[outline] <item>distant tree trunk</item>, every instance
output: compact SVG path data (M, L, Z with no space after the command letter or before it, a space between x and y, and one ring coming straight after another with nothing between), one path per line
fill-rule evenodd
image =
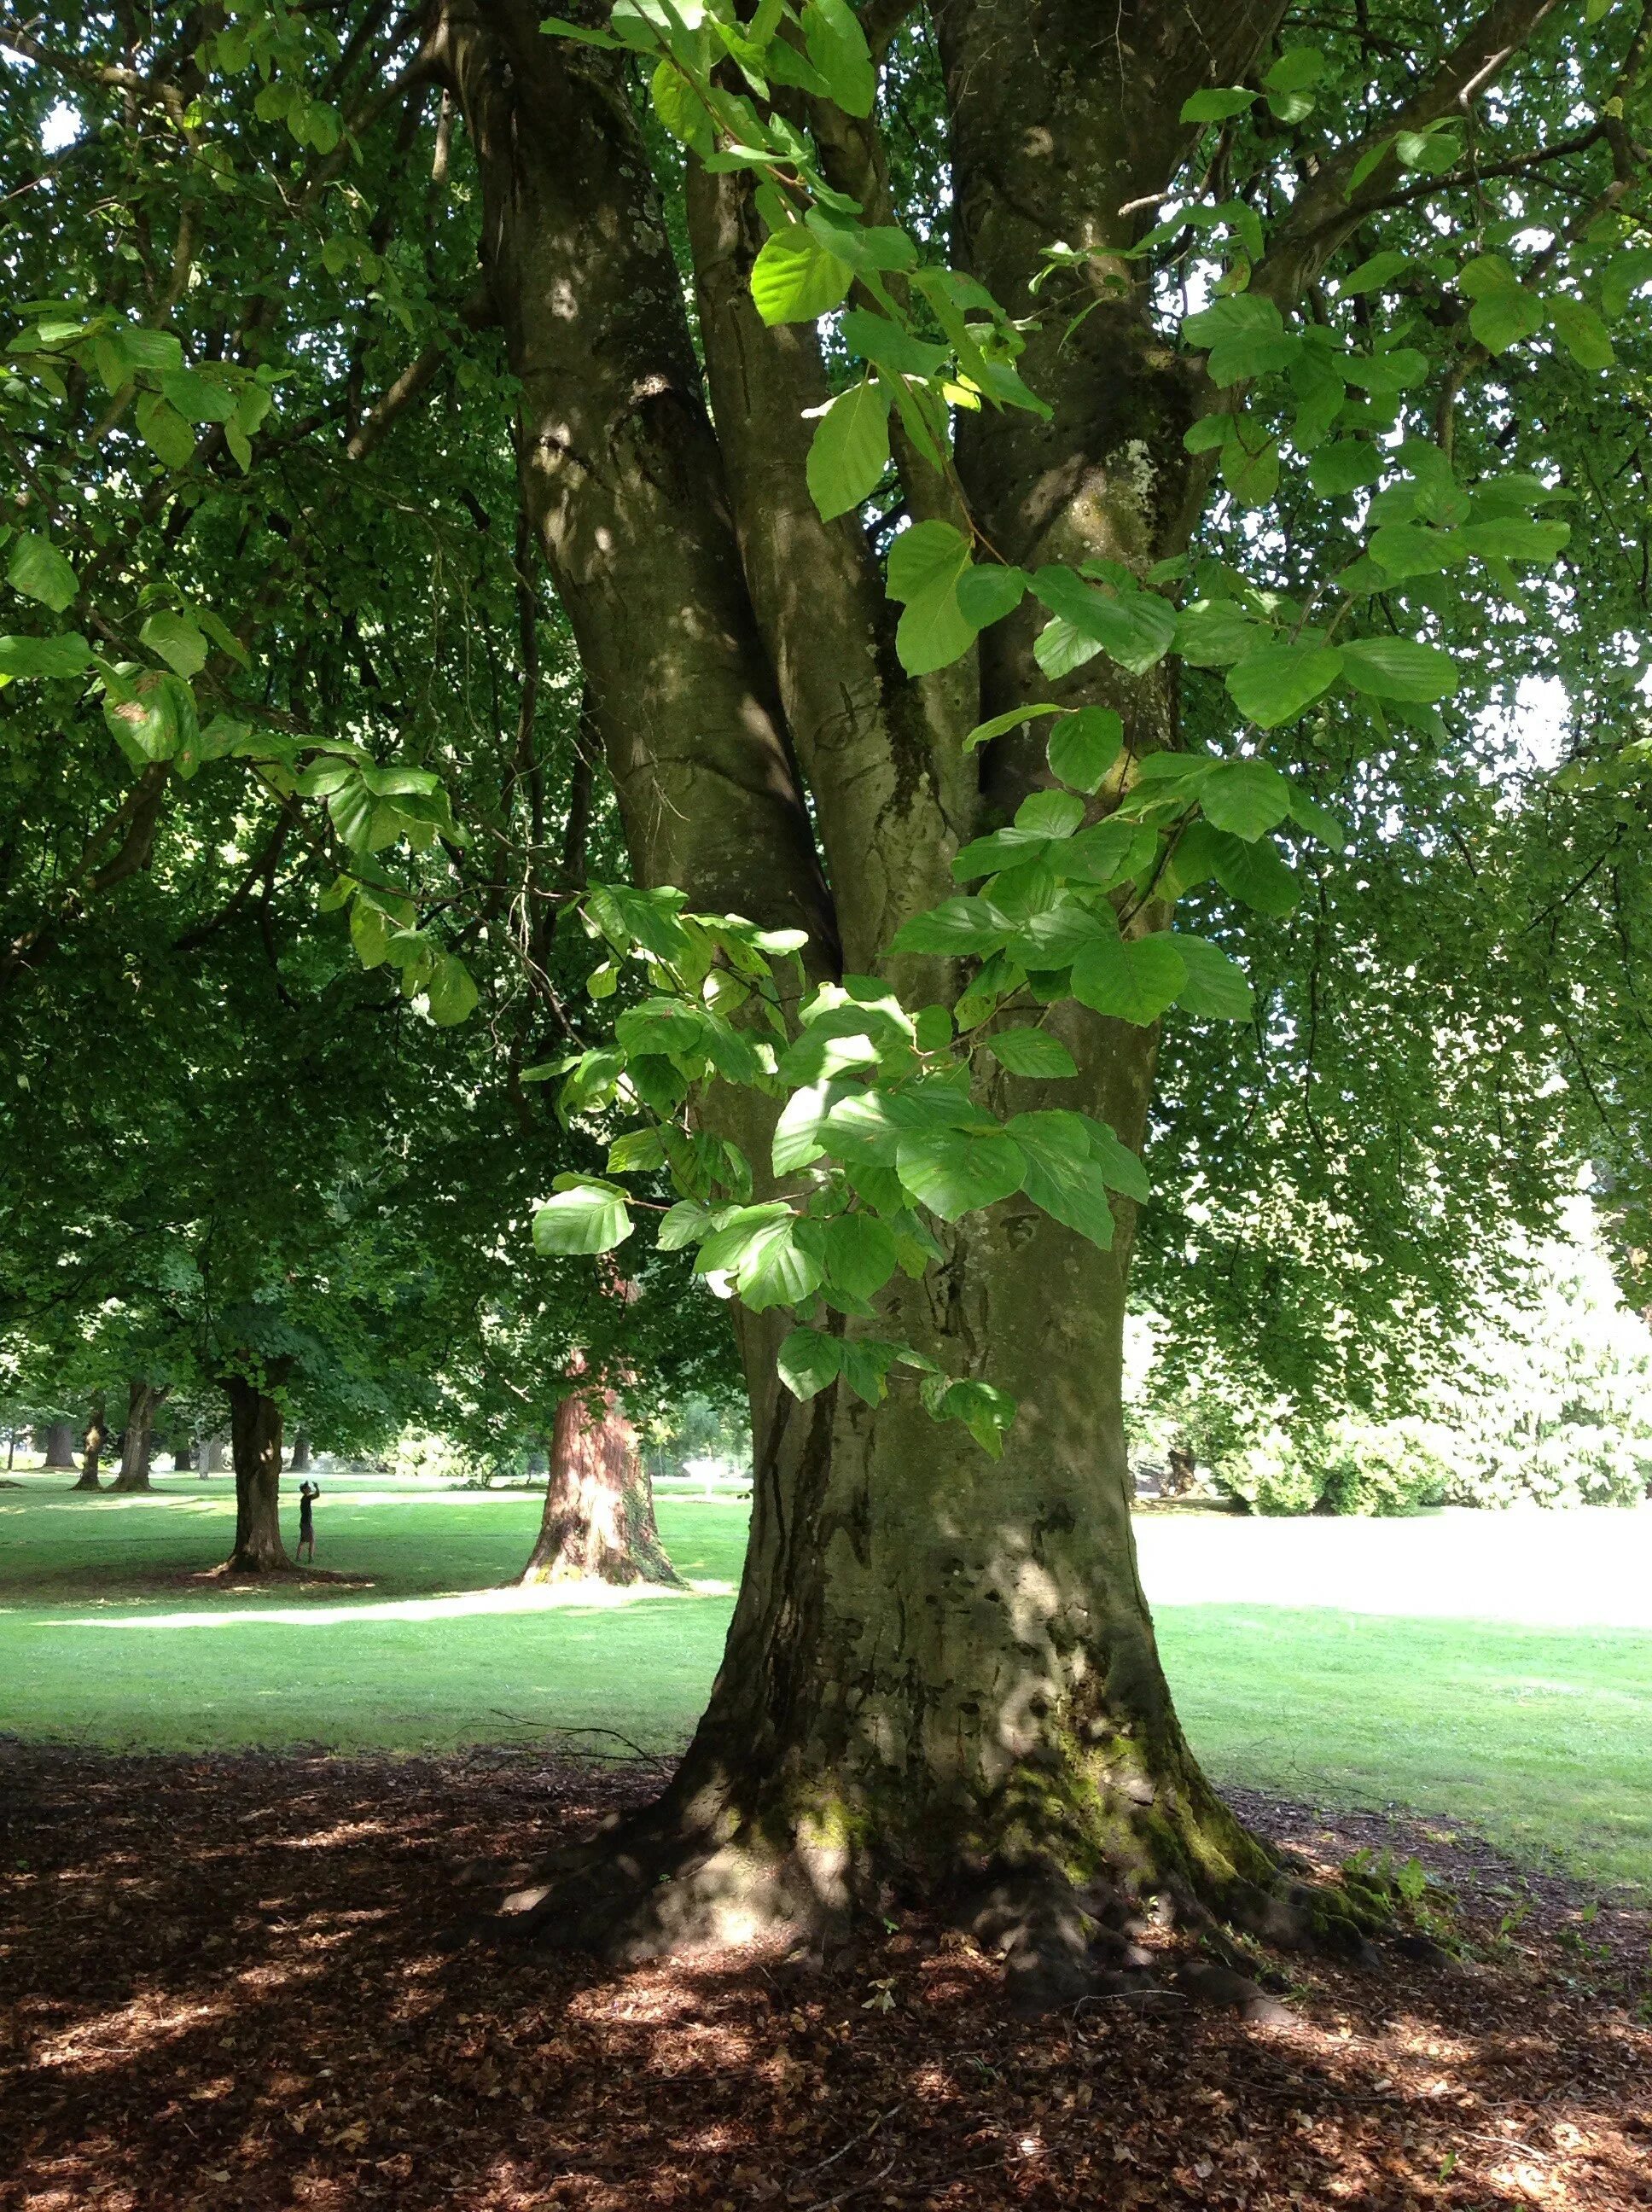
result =
M173 1472L188 1474L194 1471L194 1450L192 1439L186 1437L173 1440Z
M617 1585L645 1581L682 1587L658 1533L650 1477L636 1448L635 1434L610 1390L594 1387L572 1392L559 1405L550 1442L549 1480L539 1536L520 1579L524 1584L596 1578Z
M76 1463L75 1437L74 1424L64 1419L49 1424L46 1449L46 1466L49 1470L72 1469Z
M168 1395L167 1388L152 1386L137 1378L130 1382L127 1420L122 1440L121 1467L111 1487L114 1492L148 1492L150 1488L150 1462L154 1419Z
M100 1463L107 1439L105 1398L100 1392L93 1399L89 1419L84 1436L84 1453L80 1476L74 1487L80 1491L100 1491Z
M215 1435L200 1439L198 1449L198 1472L203 1479L223 1472L224 1437Z
M283 1419L280 1405L257 1385L234 1375L223 1382L231 1407L231 1437L236 1485L236 1530L234 1551L228 1564L231 1572L258 1573L288 1571L292 1565L282 1546L279 1521L279 1492Z
M301 1426L295 1431L292 1447L289 1471L295 1474L307 1474L311 1468L311 1441L307 1431Z

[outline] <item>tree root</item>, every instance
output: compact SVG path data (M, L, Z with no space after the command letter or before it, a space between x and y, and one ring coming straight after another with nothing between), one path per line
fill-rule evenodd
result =
M1088 2002L1169 1997L1238 2008L1250 2021L1276 2024L1291 2016L1257 1976L1286 1985L1258 1952L1327 1954L1368 1966L1381 1963L1372 1937L1399 1935L1390 1901L1370 1886L1341 1887L1305 1881L1283 1864L1272 1885L1237 1880L1205 1898L1179 1874L1145 1895L1139 1876L1078 1883L1049 1861L1036 1859L964 1869L951 1883L914 1885L911 1869L891 1868L878 1879L840 1850L808 1847L794 1826L768 1838L753 1822L694 1817L668 1794L631 1816L614 1816L593 1841L541 1863L504 1899L496 1930L629 1965L662 1955L753 1944L799 1959L819 1959L906 1901L929 1908L1002 1960L1010 2006L1028 2018Z

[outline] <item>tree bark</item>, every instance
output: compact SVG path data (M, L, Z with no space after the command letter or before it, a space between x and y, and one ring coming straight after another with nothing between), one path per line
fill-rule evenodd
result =
M650 1474L638 1450L635 1435L613 1391L595 1385L572 1390L558 1405L550 1442L549 1481L540 1529L531 1557L519 1579L523 1584L594 1579L621 1586L646 1582L683 1587L659 1534Z
M944 1231L945 1265L883 1296L875 1328L1015 1395L1021 1413L996 1465L954 1427L936 1428L902 1388L875 1410L833 1390L800 1406L776 1380L783 1316L739 1319L756 1444L751 1539L724 1662L695 1741L666 1796L541 1898L531 1917L565 1938L631 1955L779 1922L816 1929L871 1902L890 1877L965 1901L1011 1879L1022 1923L1011 1954L1049 1990L1083 1986L1086 1884L1275 1925L1274 1863L1211 1791L1181 1735L1136 1567L1122 1420L1122 1325L1133 1215L1122 1203L1114 1249L1103 1254L1019 1200ZM859 526L817 522L803 489L804 410L824 392L812 336L762 328L741 289L756 239L741 185L691 169L689 227L720 450L698 392L677 275L621 70L605 57L540 38L519 0L473 12L449 0L436 43L459 94L483 176L485 255L522 390L527 496L604 726L638 880L812 932L815 971L872 965L899 921L946 889L951 854L1048 777L1040 743L993 747L975 787L957 765L973 721L1051 690L1033 659L1030 608L987 633L979 662L914 685L901 674ZM1118 258L1142 226L1112 211L1171 180L1189 91L1242 75L1280 19L1279 0L1131 8L1128 40L1085 0L1042 0L1033 38L1023 0L935 0L950 95L961 252L1014 314L1043 313L1025 367L1054 418L985 410L960 432L959 467L974 514L1006 560L1123 558L1139 572L1186 540L1196 488L1181 438L1199 404L1196 377L1155 337L1139 270ZM1053 1020L1080 1073L1058 1087L995 1077L995 1103L1084 1108L1139 1147L1151 1088L1157 1033L1097 1019L1070 1003ZM1103 660L1066 678L1054 696L1119 708L1134 757L1175 741L1174 679L1129 679ZM1052 238L1092 246L1083 299L1034 302L1028 288ZM802 798L805 775L828 850L833 904L826 907ZM878 160L847 131L833 158L861 164L876 188ZM926 996L953 996L943 963L928 963Z
M118 1493L150 1491L150 1468L154 1421L168 1393L168 1388L151 1386L139 1378L130 1382L126 1425L121 1441L121 1466L110 1488Z
M107 1437L104 1395L100 1392L93 1399L88 1422L84 1435L84 1450L80 1475L74 1487L80 1491L101 1491L100 1464Z
M231 1409L231 1437L236 1487L236 1527L234 1549L227 1565L228 1572L253 1574L292 1571L292 1564L283 1547L279 1521L279 1493L283 1418L280 1404L247 1378L233 1375L223 1379Z
M47 1431L45 1449L45 1467L50 1470L70 1469L76 1464L74 1426L71 1422L58 1420L50 1424Z
M311 1441L307 1431L301 1426L295 1433L291 1452L289 1472L297 1474L308 1474L311 1467Z
M175 1439L173 1445L173 1471L177 1473L193 1473L195 1455L192 1439L185 1437L181 1440Z

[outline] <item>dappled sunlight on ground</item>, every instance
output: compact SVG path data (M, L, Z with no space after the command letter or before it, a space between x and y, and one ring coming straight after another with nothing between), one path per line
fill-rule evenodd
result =
M52 1626L173 1630L234 1626L247 1621L304 1626L368 1626L385 1620L429 1621L465 1617L570 1610L600 1611L641 1603L699 1596L732 1596L733 1584L713 1580L694 1580L680 1589L645 1583L617 1587L592 1579L456 1593L424 1599L343 1604L261 1605L242 1611L225 1607L207 1610L55 1619Z
M382 2206L401 2212L632 2212L899 2206L921 2212L1139 2212L1190 2206L1220 2211L1622 2212L1652 2203L1652 2032L1633 2017L1649 1930L1645 1914L1587 1914L1570 1893L1421 1834L1430 1872L1460 1871L1473 1955L1445 1969L1394 1959L1381 1974L1291 1965L1290 2022L1266 2027L1182 2002L1093 2002L1030 2026L1005 2014L998 1967L970 1942L899 1912L867 1942L809 1973L768 1953L710 1954L620 1975L550 1955L489 1948L465 1871L477 1852L495 1869L644 1792L642 1775L546 1764L542 1754L478 1753L439 1764L259 1758L129 1760L0 1750L0 1971L16 2002L0 2055L8 2212L240 2212ZM1276 1810L1276 1826L1328 1863L1364 1834Z

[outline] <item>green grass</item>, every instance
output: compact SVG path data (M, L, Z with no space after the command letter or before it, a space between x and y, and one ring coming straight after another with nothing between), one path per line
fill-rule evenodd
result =
M22 1489L0 1491L0 1730L32 1738L173 1750L252 1745L416 1751L608 1727L653 1750L682 1743L717 1665L744 1537L744 1509L737 1502L662 1498L661 1530L692 1591L607 1606L502 1592L530 1546L540 1502L531 1494L439 1492L373 1479L329 1480L319 1517L324 1566L371 1581L369 1587L222 1590L191 1579L225 1555L234 1514L228 1480L168 1479L153 1498L75 1498L59 1478L24 1477ZM1652 1627L1640 1554L1652 1539L1652 1515L1429 1519L1401 1524L1155 1520L1142 1525L1144 1576L1156 1601L1164 1656L1193 1745L1218 1779L1329 1804L1403 1805L1479 1831L1527 1860L1549 1853L1590 1879L1652 1894ZM1620 1625L1584 1626L1594 1611Z

